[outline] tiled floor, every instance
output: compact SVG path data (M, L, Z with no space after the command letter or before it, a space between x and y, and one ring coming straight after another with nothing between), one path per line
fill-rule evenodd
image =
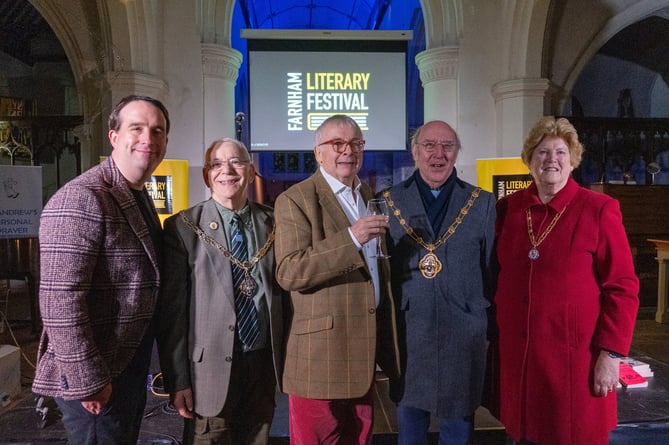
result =
M20 344L23 354L21 365L23 391L21 397L0 410L0 445L28 443L37 444L48 442L52 444L65 443L65 436L57 417L57 412L52 405L47 418L48 425L44 428L39 428L40 419L35 409L36 402L29 389L34 373L33 365L38 338L37 334L31 332L31 326L28 319L10 310L11 330L4 328L0 335L0 344ZM640 311L635 330L631 356L648 356L657 361L669 364L669 324L659 324L654 321L652 309ZM143 424L141 440L143 444L152 444L175 443L181 433L181 420L168 406L164 397L150 395L147 407L147 416ZM375 445L393 445L397 442L393 432L396 427L394 408L385 395L385 385L380 383L377 397ZM477 429L475 437L475 445L490 445L503 443L503 431L497 420L484 410L480 410L477 420ZM287 444L287 421L286 396L279 394L277 398L277 408L275 420L272 430L273 444ZM659 431L669 440L669 432L657 426L633 429L629 426L616 430L617 444L648 443L659 443L656 438L651 442L637 442L642 434L655 434ZM628 439L628 435L632 435L633 439Z

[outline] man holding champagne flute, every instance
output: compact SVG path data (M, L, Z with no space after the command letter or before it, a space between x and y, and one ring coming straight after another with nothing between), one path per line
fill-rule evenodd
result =
M367 203L367 215L383 215L388 219L388 207L385 199L373 198L375 199L370 199ZM373 241L376 245L375 251L372 257L378 258L382 258L387 259L391 257L383 251L383 245L382 238L379 236L374 239Z
M367 203L373 196L373 191L358 178L365 144L360 128L350 116L334 115L325 120L316 131L314 152L319 168L311 177L288 189L277 198L275 205L276 234L275 251L277 268L276 277L280 285L290 293L292 311L288 334L282 389L289 394L289 420L291 444L330 444L341 443L365 445L371 443L373 412L373 386L377 362L390 377L398 377L399 362L393 298L390 291L387 259L377 257L377 245L385 236L388 226L388 216L368 212Z

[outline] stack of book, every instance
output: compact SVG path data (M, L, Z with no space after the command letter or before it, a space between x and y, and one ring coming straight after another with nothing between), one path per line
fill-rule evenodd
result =
M641 360L629 357L621 358L621 363L626 363L630 365L635 371L644 377L652 377L655 375L651 369L649 364Z
M620 365L619 381L622 386L626 388L640 388L648 386L648 377L652 377L654 374L649 364L640 360L629 357L621 358Z

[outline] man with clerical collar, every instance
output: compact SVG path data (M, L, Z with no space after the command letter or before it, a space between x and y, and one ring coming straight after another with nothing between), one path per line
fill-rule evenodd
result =
M440 443L469 444L473 428L473 413L481 402L486 358L487 311L494 293L494 242L495 200L493 195L459 179L454 166L461 147L459 139L453 128L444 121L431 121L418 128L411 140L411 152L417 168L412 176L382 193L390 208L390 228L387 236L391 267L392 291L398 298L398 330L401 352L401 378L391 380L391 398L396 402L399 434L398 443L427 444L427 432L432 415L439 420Z
M247 200L247 191L255 176L255 170L245 145L234 139L224 138L213 143L206 151L203 178L211 193L211 198L167 219L165 223L165 256L164 279L159 307L159 330L157 338L164 383L173 404L185 419L184 444L237 443L267 444L274 412L276 383L281 381L283 325L281 291L274 277L274 224L272 208Z
M350 116L334 115L325 120L316 131L314 152L319 168L312 176L285 191L276 200L277 239L276 243L277 279L282 287L290 293L291 313L282 388L289 394L289 416L291 443L316 445L337 443L366 445L371 443L373 414L373 388L377 364L390 376L396 376L398 371L397 340L394 319L394 304L390 293L387 260L376 257L376 242L387 232L388 218L382 215L367 215L366 204L373 196L372 189L357 177L361 167L365 142L358 124Z

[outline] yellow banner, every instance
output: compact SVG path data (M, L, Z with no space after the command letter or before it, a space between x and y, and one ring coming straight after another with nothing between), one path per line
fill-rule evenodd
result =
M145 185L149 195L152 199L161 222L162 224L166 218L188 207L188 161L184 160L174 160L166 159L161 162Z
M509 158L500 158L478 159L476 160L478 179L478 185L482 188L495 194L497 199L521 189L528 187L532 182L528 167L522 162L521 157L511 157Z
M164 159L158 166L151 177L145 182L145 186L149 195L152 200L162 224L170 216L188 207L188 161L184 160L178 160ZM101 162L107 157L100 157Z

